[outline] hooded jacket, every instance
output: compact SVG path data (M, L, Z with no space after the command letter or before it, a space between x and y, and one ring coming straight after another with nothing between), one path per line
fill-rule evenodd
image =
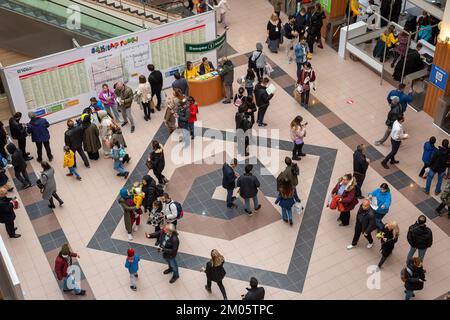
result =
M382 193L380 188L378 188L368 194L371 195L377 199L377 204L378 208L376 212L380 214L387 214L389 210L391 204L391 200L392 200L390 191L383 192ZM384 206L384 209L381 208L381 206Z
M429 164L433 155L438 149L428 141L424 143L423 151L422 160L424 163L425 164Z
M344 211L351 211L358 203L358 201L356 197L355 182L354 178L353 177L346 187L342 195L341 196L342 199L341 203L342 203L344 207ZM337 194L338 191L342 182L342 178L340 178L338 182L332 191L332 194Z
M25 170L27 166L27 164L24 158L23 159L23 154L21 150L18 149L15 145L11 143L6 146L6 148L8 152L11 156L11 163L13 166L15 171L18 172Z
M160 143L159 146L159 147L151 153L150 158L152 165L154 173L160 173L164 170L165 164L165 160L164 155L163 148Z
M50 140L50 135L48 129L47 129L50 125L48 121L46 119L42 118L34 118L32 119L31 119L27 126L27 131L30 135L31 133L32 141L32 142L36 143L37 142L46 142Z
M419 249L426 249L432 246L433 240L432 231L425 224L421 225L417 222L416 223L410 226L408 230L407 237L408 242L411 246L411 247Z
M410 260L407 265L406 269L407 273L406 277L407 279L405 283L405 289L411 291L417 290L421 290L423 287L423 281L425 281L425 273L423 269L423 266L419 267L415 266L412 260Z
M139 266L140 256L136 254L134 256L129 258L129 257L126 258L125 267L126 268L127 268L130 274L134 274L138 272L139 268Z
M146 174L143 178L143 180L147 182L145 183L147 184L143 185L142 190L145 194L144 200L143 203L144 208L150 210L152 207L153 203L156 199L156 183L154 179L150 176Z

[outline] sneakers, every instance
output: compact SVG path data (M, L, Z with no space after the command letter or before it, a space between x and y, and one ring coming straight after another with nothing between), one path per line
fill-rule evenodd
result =
M132 235L133 234L128 234L128 239L129 241L133 241L134 239Z
M355 246L351 244L347 246L347 249L350 250L354 248Z
M135 286L130 286L130 289L134 291L137 291L137 287Z
M169 282L171 284L172 284L180 277L172 277Z
M368 243L366 247L368 248L366 249L371 249L373 247L373 243Z

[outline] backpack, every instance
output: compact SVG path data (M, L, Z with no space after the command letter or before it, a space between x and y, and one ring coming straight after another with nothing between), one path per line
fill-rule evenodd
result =
M236 95L236 101L235 99L234 104L236 107L240 107L243 103L243 99L244 97L243 95L240 99L239 95Z
M259 51L259 55L255 58L255 60L252 59L253 55L253 52L250 56L248 60L248 68L255 70L257 69L256 61L259 59L262 54L262 50L260 53Z
M177 220L183 218L184 214L184 212L180 203L176 201L171 202L176 206L177 210Z

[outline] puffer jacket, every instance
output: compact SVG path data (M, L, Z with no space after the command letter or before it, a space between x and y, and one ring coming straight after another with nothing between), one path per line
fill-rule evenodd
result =
M430 229L425 225L420 225L417 221L416 223L410 226L408 230L407 237L408 242L411 246L411 247L419 249L425 249L430 248L433 242L433 237L431 229Z
M237 181L237 185L240 189L240 194L242 198L247 199L252 198L256 196L258 192L258 188L260 187L260 183L258 179L250 173L246 174L240 176Z
M42 118L33 118L35 119L31 119L27 126L27 131L30 135L31 133L32 141L33 142L46 142L50 140L50 134L48 130L48 128L50 125L48 121L46 119Z

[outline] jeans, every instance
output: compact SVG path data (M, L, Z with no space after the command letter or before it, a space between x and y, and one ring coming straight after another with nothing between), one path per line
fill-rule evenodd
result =
M262 124L264 120L264 117L269 105L265 105L267 106L262 106L258 108L257 118L257 122L258 124Z
M75 167L69 167L68 170L69 168L69 173L70 173L76 176L76 177L80 177L80 176L77 171Z
M178 265L176 259L174 258L169 259L165 258L166 262L167 261L169 269L173 272L173 278L179 278L179 274Z
M253 86L251 87L246 87L247 95L247 96L252 97L253 97L253 93L254 89Z
M135 287L136 287L137 273L131 273L129 274L130 278L130 286Z
M118 111L117 105L114 102L114 104L110 106L106 105L104 105L105 109L110 116L115 118L117 120L115 121L121 122L121 117Z
M413 256L417 249L418 251L419 258L423 261L421 262L423 262L425 254L426 254L427 248L425 249L419 249L411 247L409 253L408 253L406 262L408 265L409 261L413 258Z
M375 224L377 228L377 230L382 230L384 226L383 222L382 221L383 217L384 219L385 214L382 214L375 212L374 216L375 220Z
M125 173L127 171L124 168L123 163L119 160L114 160L114 164L113 168L121 174Z
M299 75L303 67L304 63L302 62L296 62L297 66L297 75Z
M226 189L227 191L227 196L226 201L227 207L231 207L233 205L233 201L232 196L233 198L233 193L234 189Z
M292 217L292 207L290 208L282 208L282 218L283 220L287 220L291 221L293 220Z
M190 131L188 126L187 125L183 125L180 130L181 130L182 137L184 144L184 148L188 147L190 144Z
M193 138L195 137L194 133L195 127L195 122L190 122L188 125L191 137Z
M45 142L35 142L37 149L38 160L42 160L42 147L44 144L44 147L46 151L47 157L50 158L48 159L53 158L51 150L49 141L45 141Z
M134 126L134 120L131 111L131 107L127 108L124 108L122 105L121 107L121 111L124 122L128 122L128 118L130 120L131 126Z
M431 184L435 174L438 174L438 179L435 190L436 193L440 193L443 180L443 177L445 173L445 171L440 173L436 172L435 172L430 168L427 178L426 183L425 191L428 192L430 191Z
M400 147L401 143L401 141L398 141L391 139L392 150L391 151L382 162L383 163L385 164L390 160L391 163L394 163L395 159L395 155L396 155Z
M405 300L409 300L411 299L414 292L411 290L405 290Z
M304 105L308 106L310 93L310 90L303 90L303 92L301 94L301 104Z
M246 198L244 199L245 205L245 210L248 210L246 211L251 212L250 203L250 198ZM258 199L256 195L254 198L253 196L254 209L255 207L255 209L259 207Z
M76 282L74 276L71 274L64 279L63 288L63 290L66 291L72 290L77 294L78 294L82 291L81 290L79 283Z

